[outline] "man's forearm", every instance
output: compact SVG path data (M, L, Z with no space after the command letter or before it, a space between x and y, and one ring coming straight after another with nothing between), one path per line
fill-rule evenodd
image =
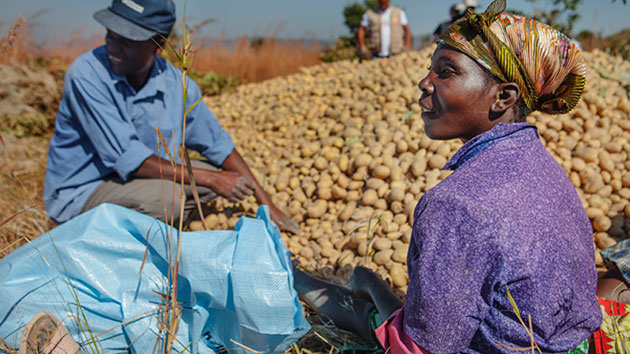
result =
M411 47L411 34L410 29L408 25L404 25L406 26L403 26L405 37L405 47L408 49L412 48Z
M171 162L155 155L152 155L144 161L138 169L133 173L133 177L142 178L162 178L166 180L176 180L179 184L181 181L182 172L184 173L184 184L190 184L190 177L186 168L180 164L174 164L175 170ZM214 171L202 169L193 168L193 173L195 178L195 182L199 185L209 187L211 183L209 183L207 175L212 176Z
M358 30L358 40L359 46L361 49L365 48L365 27L361 26L360 26Z

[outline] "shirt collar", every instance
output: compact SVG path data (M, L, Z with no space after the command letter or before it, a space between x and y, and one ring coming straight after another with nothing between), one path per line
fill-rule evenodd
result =
M454 170L463 165L467 161L481 152L490 146L502 140L509 138L516 133L525 130L533 129L537 137L537 132L536 127L525 122L520 122L518 123L498 123L490 130L478 135L464 144L443 167L443 169Z

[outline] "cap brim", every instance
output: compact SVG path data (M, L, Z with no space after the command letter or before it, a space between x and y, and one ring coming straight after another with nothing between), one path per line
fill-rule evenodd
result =
M109 9L103 9L93 14L94 19L110 30L121 36L131 40L140 41L148 40L157 34L156 32L149 30L134 23L116 14Z

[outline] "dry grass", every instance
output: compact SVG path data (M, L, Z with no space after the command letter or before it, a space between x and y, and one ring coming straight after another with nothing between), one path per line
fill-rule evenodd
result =
M245 36L236 41L228 41L221 37L213 39L196 38L195 43L208 43L195 54L192 69L197 71L206 72L212 71L224 77L235 77L247 82L257 82L298 72L299 68L321 63L320 56L320 46L316 41L309 44L302 40L283 40L276 38L274 32L265 37L253 39ZM98 35L86 36L82 28L68 33L60 33L55 37L50 37L39 44L34 37L34 29L38 26L37 19L41 12L26 18L19 16L4 33L4 26L0 22L0 64L22 65L36 61L47 65L50 69L65 68L79 55L104 43L104 36Z
M68 33L59 33L55 36L46 38L43 42L37 42L34 37L34 30L39 25L36 20L43 12L39 12L26 18L19 16L8 28L6 33L0 40L0 64L18 65L31 64L35 61L38 61L52 69L67 67L77 56L86 51L96 47L103 42L102 36L85 36L83 29L74 30ZM2 23L0 23L0 33L2 33L4 28Z
M287 75L298 72L301 67L315 65L321 63L319 43L308 44L301 40L293 41L277 39L273 36L263 39L253 41L244 35L237 42L230 44L222 39L212 40L209 45L200 50L195 59L194 69L205 72L213 71L222 76L230 76L240 78L247 82L259 82L274 77Z
M26 239L32 239L44 233L52 226L46 214L41 199L46 161L47 143L46 138L38 138L32 137L19 139L2 134L0 144L0 215L0 254L0 258L26 242Z

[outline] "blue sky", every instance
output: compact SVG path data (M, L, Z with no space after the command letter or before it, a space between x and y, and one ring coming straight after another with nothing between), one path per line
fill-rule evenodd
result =
M193 23L210 18L217 20L204 28L204 35L223 35L227 38L270 34L275 28L280 28L279 37L312 38L331 40L348 32L343 23L342 9L353 0L186 0L186 17ZM99 9L109 6L110 0L0 0L3 9L0 14L1 32L4 36L10 23L20 14L28 16L40 10L48 10L37 18L37 38L56 37L60 32L64 33L82 28L86 34L97 34L104 33L103 28L92 19L92 14ZM580 8L582 17L576 26L576 33L583 29L587 29L604 34L614 33L624 28L630 28L630 2L624 6L622 0L584 0ZM403 7L407 14L413 35L418 35L432 32L438 23L447 19L449 6L456 1L418 0L392 0L392 4ZM532 12L533 6L543 9L551 7L551 0L539 0L535 5L525 0L507 0L508 7L528 13ZM176 0L179 20L184 13L184 0ZM479 0L483 9L492 0Z

